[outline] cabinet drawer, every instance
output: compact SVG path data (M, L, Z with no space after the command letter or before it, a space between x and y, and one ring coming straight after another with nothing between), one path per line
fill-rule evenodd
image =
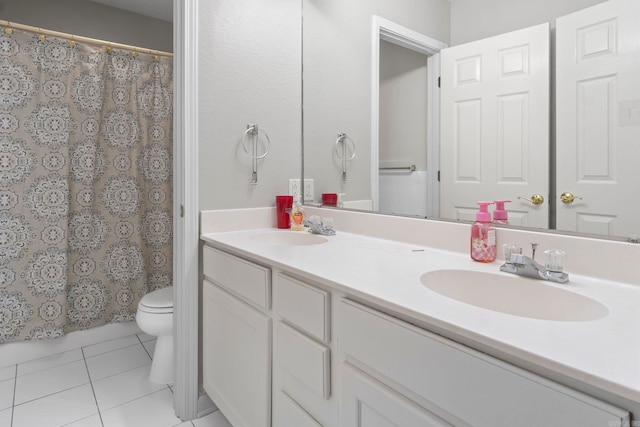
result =
M330 340L329 333L329 309L330 299L329 292L321 290L281 274L277 274L274 293L274 297L277 301L277 309L279 314L289 322L312 336L326 342Z
M277 321L276 325L274 349L279 353L275 357L281 368L317 394L328 400L330 394L330 349L318 343L283 323Z
M270 269L253 263L205 245L203 248L203 274L219 285L222 286L262 308L270 309L270 298L271 278Z
M571 425L590 426L622 425L629 420L628 413L610 405L458 344L353 302L343 300L340 305L340 347L342 351L379 373L429 401L450 414L473 426L503 426L526 425L563 426Z

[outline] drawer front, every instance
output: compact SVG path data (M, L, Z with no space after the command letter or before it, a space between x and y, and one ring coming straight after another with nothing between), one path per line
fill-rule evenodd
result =
M274 350L278 353L274 356L281 368L318 395L326 399L330 398L330 349L281 322L276 322Z
M330 338L329 333L329 316L330 296L329 292L317 288L306 284L278 273L274 290L277 303L277 308L278 312L283 318L303 331L320 340L328 342Z
M563 426L571 425L590 426L617 425L627 419L628 413L610 405L458 344L353 302L343 300L340 305L340 349L357 360L465 422L475 426L503 426L526 425Z
M213 248L208 246L203 246L203 274L219 285L222 286L262 308L269 309L270 305L271 273L270 269L253 263Z

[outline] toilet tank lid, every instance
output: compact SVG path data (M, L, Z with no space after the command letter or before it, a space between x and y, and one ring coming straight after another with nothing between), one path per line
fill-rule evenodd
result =
M173 286L169 286L151 292L143 296L141 300L140 299L140 304L145 306L154 308L167 307L173 307Z

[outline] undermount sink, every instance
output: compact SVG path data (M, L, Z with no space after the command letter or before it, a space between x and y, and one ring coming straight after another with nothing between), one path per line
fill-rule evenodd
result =
M524 278L513 275L496 274L465 270L435 270L422 275L420 279L422 284L431 290L446 297L482 308L490 310L522 317L556 321L593 321L607 316L609 312L606 306L597 301L579 294L550 285L543 281Z
M250 239L259 242L282 246L300 246L315 245L325 243L329 240L328 239L319 235L313 234L306 232L297 232L286 230L282 231L275 231L256 234L251 236Z

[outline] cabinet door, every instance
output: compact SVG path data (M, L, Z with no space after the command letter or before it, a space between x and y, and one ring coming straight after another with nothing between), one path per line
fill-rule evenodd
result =
M234 297L212 283L205 280L203 286L203 384L206 392L234 427L269 427L271 423L271 319L267 316Z
M410 402L401 395L387 388L383 385L350 365L344 364L343 368L341 406L342 404L341 419L341 427L412 427L449 426L443 420Z
M274 426L280 426L284 427L288 426L297 427L323 427L296 402L284 392L281 392L274 395L274 405L273 420Z
M563 427L567 426L594 427L613 425L629 425L628 412L456 343L354 302L345 300L341 303L339 334L340 350L377 373L421 397L446 413L474 427L527 426Z

